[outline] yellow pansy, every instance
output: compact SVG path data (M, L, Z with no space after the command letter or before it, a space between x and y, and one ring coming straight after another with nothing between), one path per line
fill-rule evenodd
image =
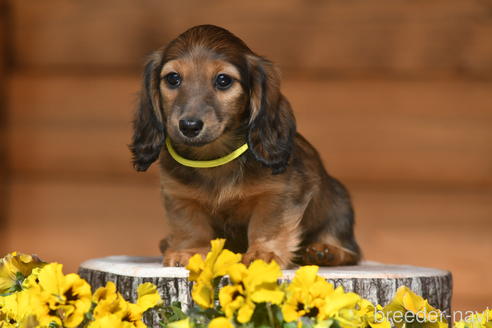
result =
M366 324L364 318L359 315L357 310L352 308L345 308L340 310L334 318L339 325L343 328L362 328L366 327Z
M194 254L190 259L186 267L187 270L189 270L189 275L188 280L191 281L197 281L198 278L203 270L205 266L205 262L200 254Z
M375 306L369 301L365 299L361 299L358 304L358 309L359 307L358 313L363 320L366 324L365 326L369 325L372 328L391 328L391 324L386 317L383 312L383 308L379 305Z
M155 285L149 282L140 284L137 290L137 304L144 312L151 308L163 303L163 302L159 294Z
M268 302L274 304L279 304L283 301L284 293L279 288L278 283L278 279L283 275L279 265L274 261L267 264L264 261L256 260L248 268L248 275L243 280L247 295L256 303Z
M0 297L0 328L2 323L7 324L7 323L12 325L12 327L23 327L27 325L32 327L36 327L38 323L32 311L31 304L31 292L27 290L22 290L24 291L17 292L4 297Z
M0 294L2 294L21 290L23 280L30 275L33 269L44 265L44 263L38 258L34 256L13 252L0 259Z
M209 269L207 267L200 275L200 276L193 286L191 294L194 302L203 308L209 308L213 307L214 301L214 286L212 280L212 275Z
M433 328L443 328L447 327L447 323L444 317L439 310L429 305L428 301L417 295L406 286L402 286L398 290L393 300L388 305L384 307L384 311L390 320L395 314L406 316L404 315L408 312L413 313L415 323L419 323L422 327ZM392 320L396 327L403 327L405 323L403 320Z
M237 310L241 308L245 303L246 301L244 289L242 285L228 285L221 288L219 292L219 301L222 307L222 310L228 318L231 318Z
M237 310L237 320L242 323L248 322L253 314L255 307L255 303L268 302L274 304L279 304L283 301L284 294L279 287L277 281L281 276L281 270L278 264L272 261L268 264L260 260L256 260L247 269L244 264L238 263L230 266L227 272L234 285L223 287L219 292L219 301L227 317L231 318Z
M142 328L146 328L146 326L143 322L142 320L144 311L138 305L131 303L127 302L126 305L127 305L123 313L122 320L129 323L133 326L131 327Z
M64 276L62 272L62 264L52 263L43 267L40 271L38 277L38 288L33 288L33 292L38 294L33 298L36 303L35 310L41 325L49 325L52 321L69 328L78 326L82 321L86 312L88 312L91 306L91 292L90 285L76 274L69 274Z
M145 327L142 318L145 311L163 302L157 291L157 287L151 283L144 283L139 286L137 290L137 300L136 304L128 302L123 298L121 294L116 291L116 285L112 282L107 282L105 287L98 288L94 294L93 300L96 304L94 311L94 318L98 320L108 316L112 316L119 319L122 323L121 324L129 325L129 327Z
M366 326L366 320L360 311L359 304L361 298L359 295L350 292L346 293L341 285L331 293L325 297L324 306L320 310L320 316L324 319L328 318L331 319L335 319L341 327L357 327L361 328Z
M113 282L109 281L108 281L104 287L99 287L95 292L92 298L94 302L98 303L102 301L111 300L115 300L118 295L116 291L116 286Z
M208 328L234 328L234 326L229 319L228 319L224 317L217 317L210 321Z
M456 327L454 328L492 328L492 310L488 309L487 310L481 313L477 313L469 316L465 319L461 321L456 322L454 326Z
M109 315L105 316L90 322L87 327L88 328L131 328L135 327L130 323L125 321L122 321L120 317L116 315Z
M38 285L38 279L39 273L42 268L43 267L38 267L34 268L29 276L25 279L24 280L22 284L22 289L27 289L32 288Z
M249 272L248 273L248 268L242 263L237 263L230 266L227 272L229 278L233 284L238 284L242 282L247 276Z
M112 282L107 282L105 287L101 287L97 289L93 296L93 302L96 303L93 314L96 319L102 318L106 316L115 315L121 318L123 317L123 313L125 313L127 307L127 303L120 294L116 292L116 285Z
M323 319L326 317L321 310L324 308L326 297L334 291L333 285L329 283L324 279L317 275L318 271L318 266L305 266L298 269L292 281L287 288L287 298L282 307L282 312L285 320L288 322L294 321L303 316L314 317L319 319Z
M189 317L185 319L181 320L170 323L167 326L167 328L192 328Z
M223 249L225 243L225 239L216 239L211 241L211 249L204 261L200 254L196 254L190 259L186 268L190 271L189 278L190 281L197 281L202 272L207 269L211 272L211 278L214 278L224 276L230 266L241 261L242 254L236 254L226 249Z
M214 278L226 275L227 272L231 265L237 264L241 261L242 255L240 254L236 254L226 249L224 249L218 256L213 264L213 276ZM205 263L207 264L207 259Z
M192 290L192 298L198 305L204 308L212 308L214 301L214 279L225 275L230 266L238 263L241 259L241 254L236 254L224 249L225 239L217 239L211 241L211 250L207 255L204 261L200 254L195 254L190 260L186 267L190 272L189 281L195 281Z
M249 300L247 298L246 301L237 312L237 320L241 323L245 323L249 321L250 321L255 309L255 304Z
M334 292L330 294L325 297L325 303L322 311L325 317L336 317L340 310L345 309L351 309L355 308L355 305L360 301L361 297L354 293L348 292L350 293L345 293L343 287L339 285L334 291Z

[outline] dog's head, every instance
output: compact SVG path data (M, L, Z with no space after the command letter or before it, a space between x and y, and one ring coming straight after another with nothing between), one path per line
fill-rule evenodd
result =
M143 87L141 92L139 105L134 123L134 134L131 146L134 166L138 171L145 171L158 157L167 135L175 143L199 147L219 141L227 133L243 131L243 136L255 158L272 169L274 174L282 172L287 167L295 131L295 121L289 103L280 92L280 80L278 72L271 62L253 53L244 42L225 29L210 25L203 25L189 29L174 40L165 48L154 53L145 66Z

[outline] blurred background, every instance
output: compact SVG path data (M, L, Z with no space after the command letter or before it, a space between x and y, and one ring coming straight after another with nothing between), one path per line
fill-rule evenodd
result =
M455 281L454 310L480 310L492 304L492 1L486 0L315 0L251 1L73 0L0 0L0 252L16 250L39 254L44 260L64 262L66 272L73 272L85 259L117 254L159 255L157 243L166 234L156 166L145 174L133 172L127 147L130 140L132 117L145 56L193 25L208 23L224 26L243 39L254 51L277 62L283 74L283 91L293 105L300 131L318 148L330 173L342 180L352 193L357 216L356 234L368 260L451 269Z

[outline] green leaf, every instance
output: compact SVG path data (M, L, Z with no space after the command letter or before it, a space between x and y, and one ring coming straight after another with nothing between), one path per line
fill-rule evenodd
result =
M313 321L309 318L305 317L301 317L302 327L305 328L313 328Z
M337 320L333 320L333 322L331 326L331 328L342 328L340 324Z
M275 305L275 306L272 307L274 314L274 316L277 321L278 322L282 322L284 321L283 314L280 307Z
M49 323L48 327L51 328L57 328L61 327L55 322L53 321Z
M295 321L291 321L293 322L285 322L282 324L282 328L297 328L297 322Z
M317 328L329 328L336 325L334 325L334 321L333 319L329 319L327 320L322 320L317 322L314 327Z

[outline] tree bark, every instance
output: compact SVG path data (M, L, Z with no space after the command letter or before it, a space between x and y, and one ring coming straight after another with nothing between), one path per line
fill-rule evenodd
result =
M452 277L450 272L442 270L402 265L389 265L372 262L364 262L357 266L335 267L322 267L318 273L336 286L343 286L346 291L354 292L376 304L386 305L394 296L399 286L406 286L429 301L431 305L447 314L451 314ZM192 302L190 293L192 284L187 280L188 274L185 268L161 267L161 257L144 257L112 256L104 258L94 259L82 263L79 269L79 274L91 284L93 291L111 281L115 283L120 293L129 301L135 301L137 288L140 283L149 282L155 283L166 305L174 301L178 301L182 303L184 310L188 308ZM159 317L157 313L151 313L146 316L145 321L149 327L158 327ZM295 270L284 270L283 280L290 281L294 275Z

